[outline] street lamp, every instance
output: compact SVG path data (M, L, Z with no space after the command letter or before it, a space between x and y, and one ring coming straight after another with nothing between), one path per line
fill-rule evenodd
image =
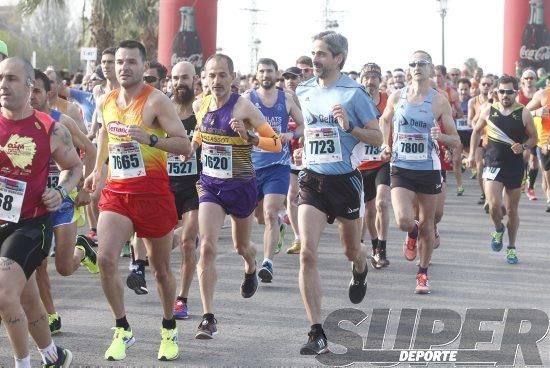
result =
M439 2L440 7L441 25L442 47L442 65L445 65L445 17L447 13L447 6L448 0L435 0Z

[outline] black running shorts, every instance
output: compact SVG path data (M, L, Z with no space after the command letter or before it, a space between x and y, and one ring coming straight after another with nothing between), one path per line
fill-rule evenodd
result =
M441 193L442 187L442 178L440 170L413 170L401 168L393 166L391 169L391 189L401 187L417 193L428 194L437 194Z
M390 163L388 162L383 165L377 168L361 171L362 179L363 177L364 195L364 199L365 203L375 199L377 192L377 187L380 185L385 185L390 186Z

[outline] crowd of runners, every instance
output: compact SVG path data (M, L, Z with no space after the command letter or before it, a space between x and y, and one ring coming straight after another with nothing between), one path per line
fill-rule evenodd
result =
M155 279L163 315L158 360L173 361L179 356L177 320L189 318L188 293L196 271L203 311L195 338L212 340L218 332L215 315L216 257L221 229L230 225L234 249L243 258L242 298L253 297L260 283L277 283L276 258L281 251L300 256L299 288L311 328L299 354L314 355L328 351L328 342L323 331L318 249L326 225L337 222L344 255L351 264L349 290L350 303L360 304L367 294L368 267L376 270L390 266L387 243L391 207L405 240L396 240L408 261L418 260L418 272L410 277L412 292L429 295L428 269L433 250L441 244L438 228L444 213L447 174L456 176L456 196L464 196L463 174L479 180L480 199L477 204L489 214L495 229L486 233L488 246L497 253L506 243L505 262L518 264L516 240L519 226L518 204L524 192L529 200L538 200L534 187L540 172L546 211L550 213L550 88L536 80L547 79L543 70L524 70L519 78L434 65L428 51L414 50L402 68L384 72L374 59L364 64L359 72L343 73L348 51L347 38L329 30L314 36L310 56L299 56L295 65L281 71L274 58L259 58L255 75L236 77L232 58L223 54L210 55L199 72L190 62L179 62L169 70L158 62L148 61L144 45L131 40L101 51L101 65L82 79L68 84L54 66L39 71L23 58L9 54L7 45L0 40L0 319L9 337L16 368L30 367L29 333L38 348L45 367L69 367L74 353L55 344L51 336L62 330L48 275L48 259L55 259L55 271L68 277L82 265L92 274L97 274L113 317L113 338L103 358L120 362L135 339L124 304L124 284L138 295L148 294L147 277ZM263 226L263 260L250 240L253 222ZM174 248L182 252L178 281L172 273L169 261ZM119 256L131 256L129 270L124 281L119 268Z

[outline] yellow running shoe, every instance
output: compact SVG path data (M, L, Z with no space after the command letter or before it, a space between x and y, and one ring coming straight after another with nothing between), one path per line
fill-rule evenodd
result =
M287 249L286 253L289 254L300 254L301 244L300 240L298 239L297 239L293 241L291 246Z
M178 338L178 333L177 328L169 329L161 328L161 342L158 354L158 360L163 361L171 361L177 359L179 355Z
M97 261L97 254L93 248L93 241L84 235L78 235L77 238L75 248L82 250L85 254L81 260L81 264L87 268L90 273L95 274L99 273L99 267Z
M113 340L110 346L105 353L105 359L112 361L116 361L124 359L126 356L126 349L131 346L135 343L135 339L131 330L127 331L121 327L115 327L111 329L115 330Z

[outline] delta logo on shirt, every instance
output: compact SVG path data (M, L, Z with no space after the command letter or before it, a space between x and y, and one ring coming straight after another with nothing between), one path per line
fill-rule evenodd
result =
M112 135L120 137L127 136L128 128L128 126L118 121L113 121L108 123L108 133Z

